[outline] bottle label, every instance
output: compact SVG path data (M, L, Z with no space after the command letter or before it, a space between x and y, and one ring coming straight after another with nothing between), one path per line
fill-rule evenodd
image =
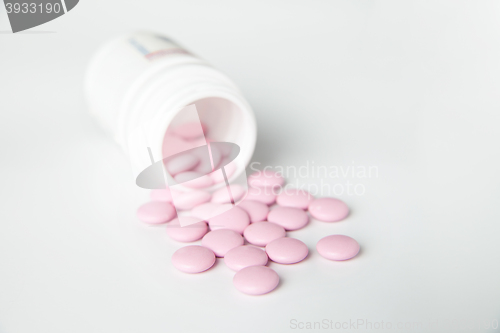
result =
M128 39L128 43L143 57L147 60L150 61L157 59L162 58L166 56L178 54L183 54L190 55L190 53L168 38L160 35L139 34Z

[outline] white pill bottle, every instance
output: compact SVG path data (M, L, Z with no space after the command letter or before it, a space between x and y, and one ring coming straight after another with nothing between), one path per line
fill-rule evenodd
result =
M240 148L238 156L234 159L235 171L231 177L235 178L243 173L254 151L256 139L256 125L254 113L240 91L230 79L201 59L193 55L168 38L154 33L138 32L119 37L102 46L92 59L88 68L85 81L85 91L91 113L112 136L129 157L134 174L137 176L154 161L164 158L162 149L167 129L174 124L183 122L183 110L194 105L204 127L208 128L210 140L235 143Z

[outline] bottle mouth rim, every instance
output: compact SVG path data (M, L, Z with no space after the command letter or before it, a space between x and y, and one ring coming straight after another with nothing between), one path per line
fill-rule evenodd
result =
M253 155L256 144L256 136L257 132L255 116L251 108L239 91L233 84L229 85L204 79L197 78L196 80L186 80L185 85L174 87L175 94L171 94L170 98L161 98L152 103L136 103L132 106L124 105L134 110L127 110L127 113L140 113L141 117L126 123L128 127L121 127L123 139L120 144L129 157L132 164L134 174L138 174L146 166L144 157L149 155L146 147L150 147L155 160L163 159L163 141L168 128L176 116L187 106L208 99L221 99L233 106L231 110L237 110L237 117L231 117L240 120L231 123L228 129L232 129L233 134L221 141L235 142L241 148L240 155L235 162L236 169L230 181L242 176ZM220 188L220 183L204 189L210 191ZM179 190L190 191L194 189L179 185ZM148 142L139 144L133 141L141 142L141 140L136 140L138 136L146 137L142 142ZM158 85L155 90L162 92L162 85ZM166 172L167 182L171 176ZM134 160L140 161L136 166ZM151 163L147 158L147 164Z
M242 99L236 96L230 91L208 89L204 91L199 90L197 93L187 97L179 99L176 106L172 112L167 112L156 121L158 133L162 133L161 137L157 137L157 149L153 150L155 155L164 158L162 150L164 136L171 122L186 106L195 104L201 100L207 99L218 98L225 100L233 104L240 113L240 118L247 129L242 137L244 137L244 143L240 145L240 154L239 158L235 160L236 164L236 170L229 180L231 181L240 177L249 163L253 155L256 144L256 122L255 117L249 105ZM214 190L223 186L223 184L215 184L205 190ZM179 188L189 192L194 189L186 187L179 183Z

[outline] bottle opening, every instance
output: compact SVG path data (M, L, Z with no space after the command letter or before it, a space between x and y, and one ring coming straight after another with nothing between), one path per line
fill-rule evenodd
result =
M244 169L250 156L243 154L240 144L248 150L248 133L245 133L245 114L237 105L223 98L210 97L199 100L178 111L170 123L164 135L162 146L162 161L165 173L165 187L170 190L180 221L181 225L195 223L191 215L185 222L181 213L185 205L186 197L203 196L202 192L208 192L216 202L226 204L217 207L210 212L205 213L204 219L218 215L238 204L246 195L248 191L246 174Z

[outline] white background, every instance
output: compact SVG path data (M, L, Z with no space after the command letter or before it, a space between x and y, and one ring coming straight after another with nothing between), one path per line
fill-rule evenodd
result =
M464 320L477 324L463 332L488 331L476 325L500 319L500 178L499 171L500 111L500 3L495 1L250 1L245 4L228 1L82 1L67 15L23 33L11 34L4 10L0 16L0 176L0 333L65 332L298 332L291 323L330 320L339 323L366 319L374 325L439 322L439 329L417 327L410 332L456 332L457 328L447 328L446 322ZM173 269L169 257L181 245L169 240L161 228L146 228L135 219L135 210L148 194L135 186L126 158L88 115L82 88L86 64L97 47L110 38L139 28L165 33L227 74L239 85L256 112L259 129L254 161L273 166L303 166L314 161L314 166L362 167L377 166L378 178L342 177L324 179L329 185L362 184L364 195L337 194L353 209L349 219L333 224L312 221L306 229L289 234L306 242L312 252L305 262L293 266L270 265L282 278L278 290L259 298L240 294L231 284L233 273L220 261L213 270L197 275L185 275ZM325 260L314 251L316 240L337 232L357 238L363 251L352 261L336 263ZM318 177L289 178L300 185L321 184ZM366 326L336 331L370 331Z

